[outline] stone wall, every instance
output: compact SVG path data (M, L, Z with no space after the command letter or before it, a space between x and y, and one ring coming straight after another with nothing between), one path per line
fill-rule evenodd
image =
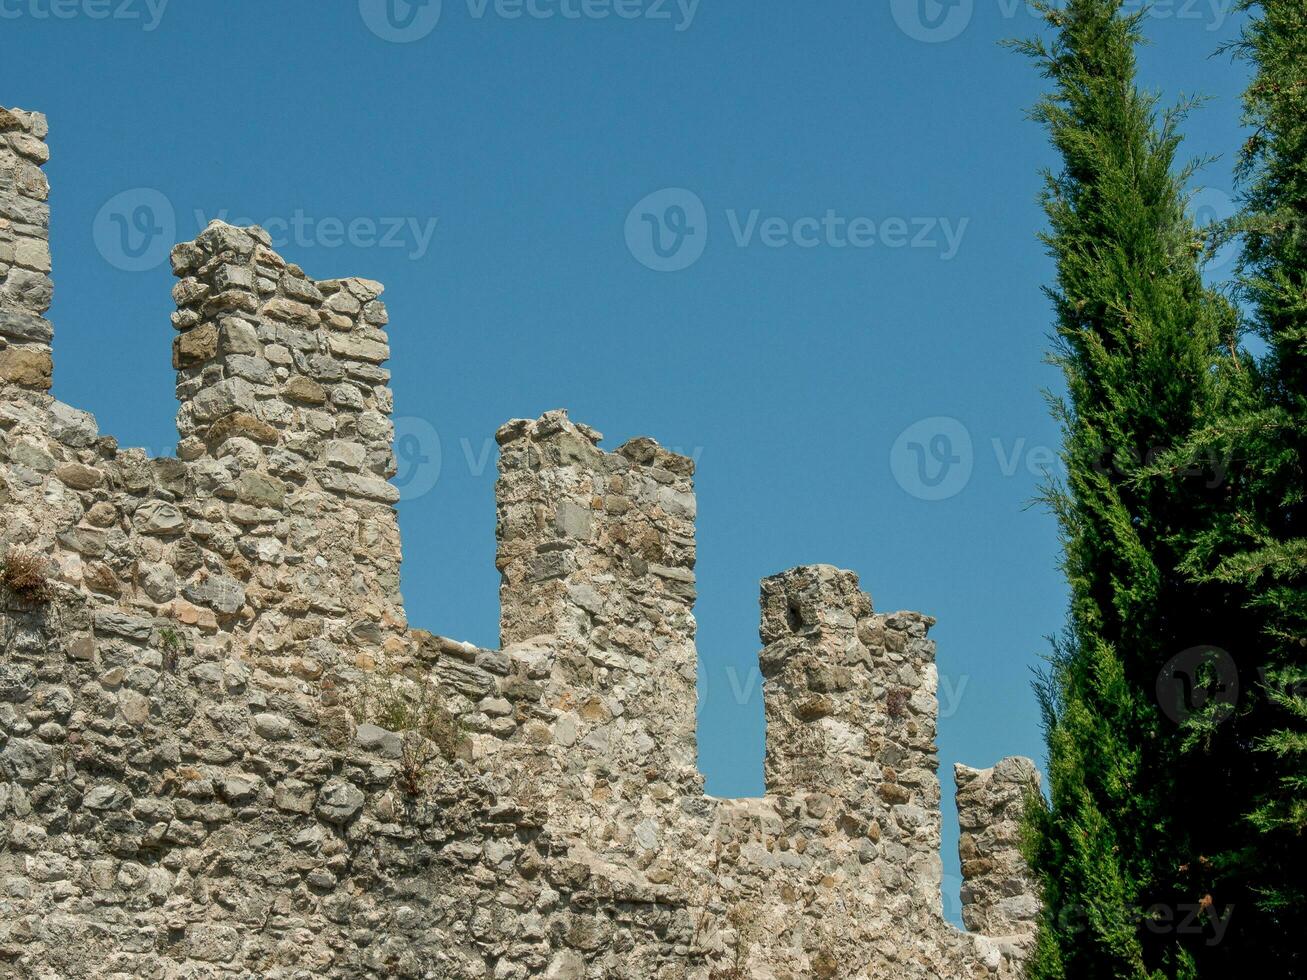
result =
M1032 932L1033 890L1016 853L1015 817L1035 775L1022 759L960 775L967 934L944 922L941 910L932 620L914 613L877 614L853 574L822 565L796 569L762 583L762 660L768 725L765 799L707 798L695 766L694 465L644 438L605 453L598 433L555 412L503 426L497 492L502 650L486 650L408 627L400 592L384 308L379 284L357 279L316 281L274 253L263 231L216 223L174 251L179 453L163 460L117 445L88 415L48 396L51 368L44 118L0 111L0 977L334 977L527 978L1016 978Z
M50 157L44 141L48 127L42 114L0 109L0 383L37 391L48 391L52 382L52 326L42 315L49 309L52 297L48 196L49 184L40 168Z
M551 412L538 421L517 420L501 427L497 511L498 567L501 572L501 643L508 645L546 636L577 695L600 695L610 706L601 710L587 697L575 705L576 753L590 754L592 764L613 766L612 778L640 788L651 769L682 792L703 789L696 769L695 524L692 460L664 450L650 439L635 439L609 454L598 449L599 433L571 423L563 412Z
M961 898L963 920L968 929L991 936L1033 932L1039 909L1037 883L1020 853L1021 819L1028 795L1039 788L1039 776L1029 759L1007 758L991 769L978 770L959 764L954 767L961 832L959 846L964 881Z

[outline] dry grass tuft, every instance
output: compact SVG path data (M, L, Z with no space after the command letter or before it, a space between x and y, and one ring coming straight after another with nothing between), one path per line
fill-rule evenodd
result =
M24 548L10 547L5 554L0 572L0 583L16 597L29 602L48 602L53 594L49 576L49 563L47 559Z

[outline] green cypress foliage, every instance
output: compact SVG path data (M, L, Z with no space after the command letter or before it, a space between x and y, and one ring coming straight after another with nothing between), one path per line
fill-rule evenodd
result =
M1186 720L1185 770L1220 777L1219 801L1203 813L1201 852L1211 874L1214 903L1232 909L1224 942L1208 954L1215 977L1239 973L1271 979L1307 976L1307 946L1297 921L1307 902L1307 427L1307 9L1302 0L1250 0L1243 5L1256 13L1235 49L1253 65L1254 76L1245 96L1245 120L1252 132L1239 161L1245 210L1227 230L1244 244L1236 292L1245 304L1249 329L1263 344L1260 359L1241 353L1238 380L1223 389L1219 413L1148 470L1151 477L1162 482L1193 453L1213 453L1230 460L1229 496L1204 526L1178 539L1185 552L1182 569L1196 590L1223 589L1237 608L1231 617L1242 625L1229 650L1238 668L1240 696L1235 712L1199 712Z
M1135 56L1142 14L1125 15L1120 0L1073 0L1045 12L1055 37L1017 45L1037 59L1053 90L1034 111L1063 160L1060 171L1047 175L1044 200L1051 228L1044 238L1056 262L1054 359L1064 371L1068 395L1053 402L1064 431L1065 486L1050 487L1047 498L1061 524L1071 598L1069 621L1040 685L1049 751L1049 804L1034 800L1028 828L1028 854L1045 881L1045 908L1031 974L1035 980L1194 977L1205 936L1184 936L1179 921L1205 901L1203 870L1184 808L1189 801L1178 761L1187 732L1161 708L1172 692L1159 678L1173 658L1195 648L1226 646L1229 620L1219 588L1196 589L1181 571L1182 543L1224 497L1218 466L1191 464L1145 480L1140 476L1178 436L1209 424L1229 382L1226 350L1237 327L1230 305L1203 285L1199 265L1202 242L1185 210L1189 169L1175 167L1183 109L1159 112L1157 99L1137 88Z

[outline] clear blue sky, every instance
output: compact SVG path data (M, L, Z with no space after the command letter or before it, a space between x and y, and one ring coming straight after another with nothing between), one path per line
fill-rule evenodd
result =
M715 795L760 793L763 719L756 663L758 579L796 564L826 562L857 570L880 610L919 609L938 617L947 906L956 908L956 820L951 811L952 762L987 765L1007 754L1043 755L1029 673L1063 619L1065 596L1051 517L1027 506L1057 434L1039 392L1059 379L1042 361L1051 317L1040 287L1052 272L1040 245L1039 170L1053 162L1042 133L1024 117L1043 85L1032 65L997 44L1040 27L1016 0L781 1L777 0L446 0L417 7L389 0L0 0L0 103L45 111L51 120L57 396L92 411L119 442L169 454L175 445L168 267L146 233L190 239L208 217L260 221L288 240L280 250L315 276L364 275L387 283L401 461L404 588L412 624L492 647L497 641L492 435L502 421L560 407L607 433L609 447L642 433L699 458L701 765ZM1213 97L1189 122L1187 153L1223 155L1204 174L1203 208L1226 212L1244 69L1213 53L1239 27L1232 0L1173 0L1154 9L1143 63L1145 84Z

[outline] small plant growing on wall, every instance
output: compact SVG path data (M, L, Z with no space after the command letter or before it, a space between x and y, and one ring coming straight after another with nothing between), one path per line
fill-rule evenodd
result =
M401 763L401 782L408 796L417 796L426 780L430 766L438 756L448 761L455 759L466 740L461 723L446 705L439 687L428 675L414 682L398 673L369 679L348 704L357 723L370 723L404 735Z
M49 563L44 557L22 548L10 547L5 553L0 571L0 581L6 590L21 600L32 603L47 603L52 597L52 589L49 578Z
M400 776L400 783L403 790L409 797L416 797L420 795L427 781L434 751L428 741L417 733L411 731L405 734L402 745Z
M162 653L165 670L170 673L176 673L181 655L185 650L185 644L179 632L171 627L164 627L159 632L159 645Z
M731 962L717 966L710 975L710 980L748 980L746 969L746 962L748 950L755 927L748 909L741 905L735 905L727 912L727 920L734 930L734 948Z

